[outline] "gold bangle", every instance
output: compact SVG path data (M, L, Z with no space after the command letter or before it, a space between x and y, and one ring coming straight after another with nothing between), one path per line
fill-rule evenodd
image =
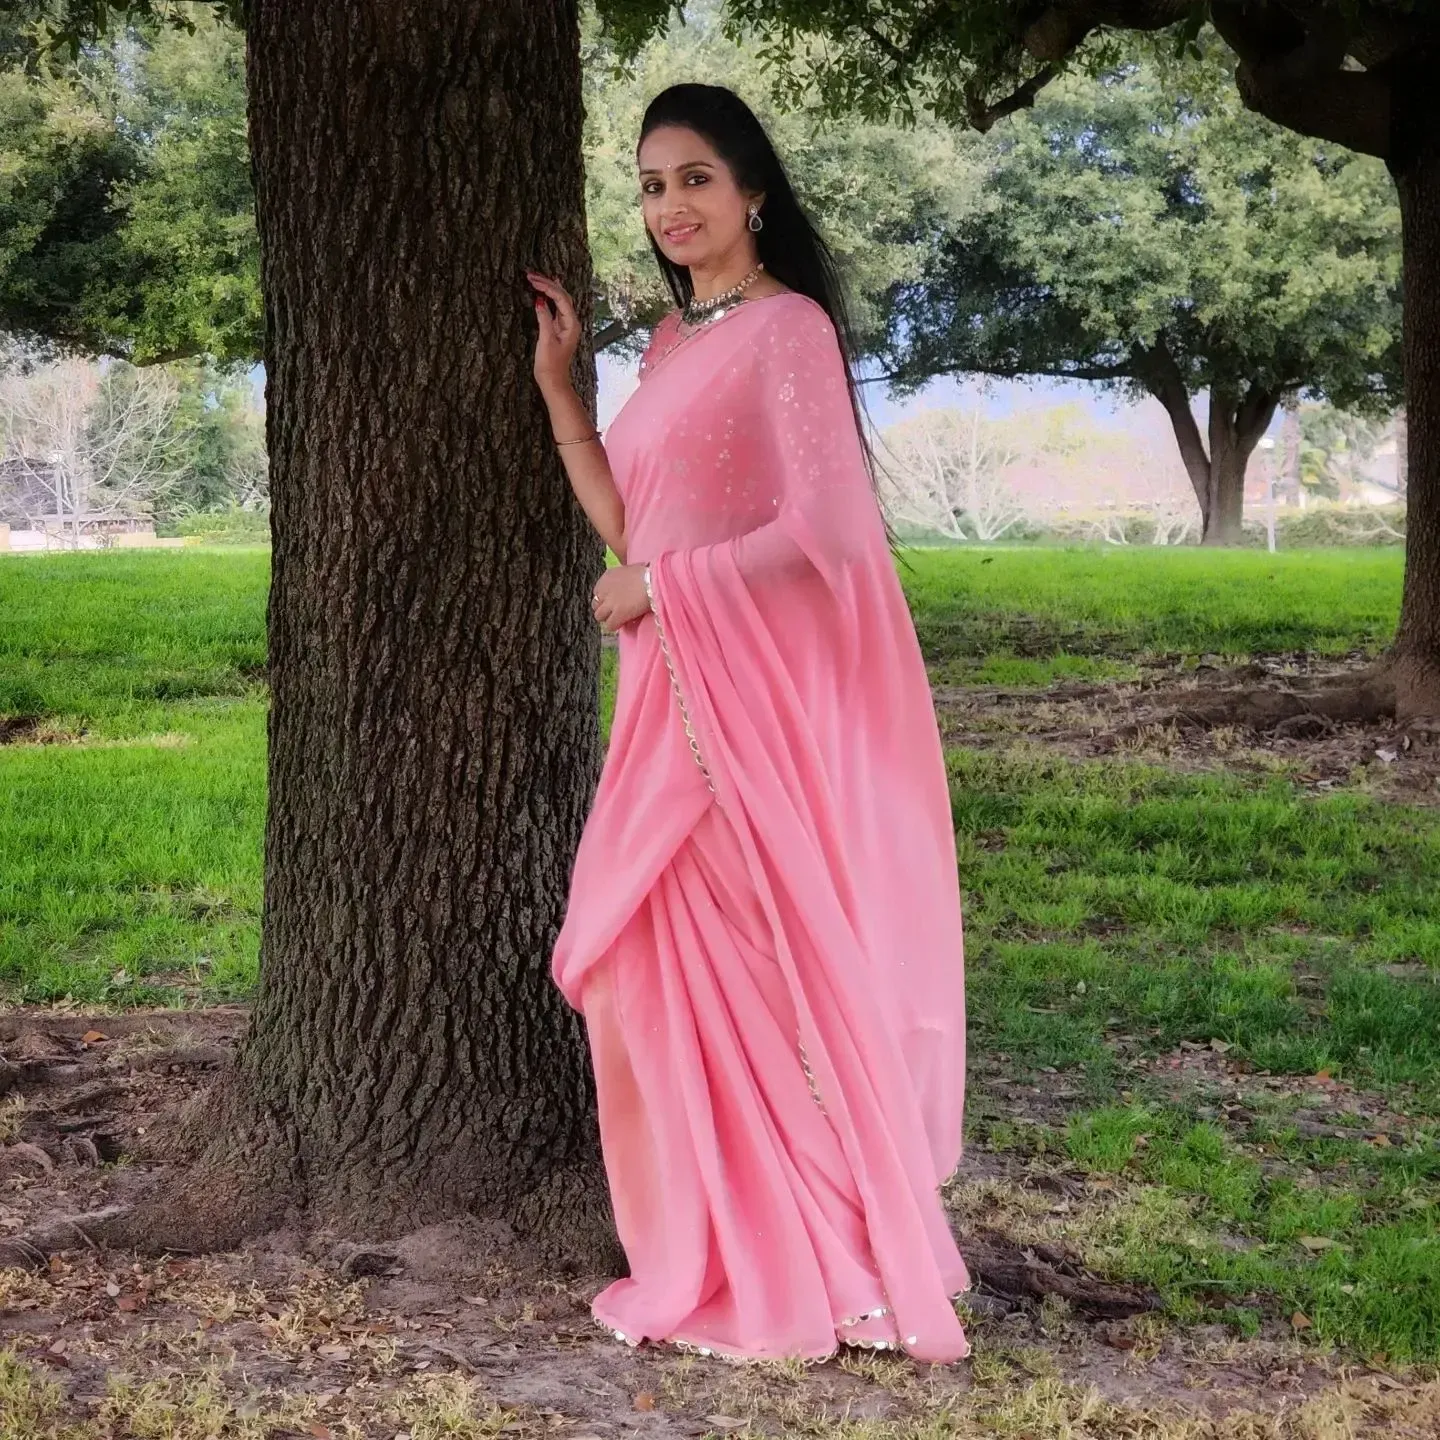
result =
M559 447L588 443L599 438L598 430L588 435L577 439L565 440L556 439L555 444Z

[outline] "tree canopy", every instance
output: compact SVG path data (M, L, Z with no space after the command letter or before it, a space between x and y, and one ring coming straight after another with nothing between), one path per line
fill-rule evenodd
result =
M1431 49L1440 43L1440 9L1424 0L962 0L726 0L729 23L762 37L773 61L785 56L789 73L781 82L793 90L814 87L832 107L878 113L927 107L943 118L986 128L1002 116L1032 104L1037 94L1071 63L1111 64L1121 49L1133 54L1136 35L1163 37L1160 52L1192 46L1208 19L1237 57L1236 82L1247 106L1292 129L1391 160L1408 141L1396 108L1409 111ZM683 8L676 0L601 0L601 10L623 40L635 45Z
M56 53L44 67L0 73L0 326L11 333L79 352L116 354L143 364L203 352L223 362L254 359L260 352L262 314L245 123L243 40L232 28L208 23L189 33L150 24L127 28L72 60Z
M144 14L70 58L62 48L25 73L0 73L0 114L7 120L0 146L0 329L81 352L120 354L141 364L196 353L225 362L260 358L262 312L245 117L243 39L232 26L212 24L202 12L190 31ZM622 342L643 332L671 304L640 222L633 151L646 101L664 85L699 74L722 74L765 115L805 203L820 220L852 283L856 321L871 344L884 335L884 299L894 284L917 277L927 218L963 207L975 181L948 127L843 119L825 124L777 106L758 56L726 37L713 17L703 13L648 44L627 65L593 20L585 34L586 179L587 220L595 271L598 347ZM44 28L32 23L17 28L35 45Z
M986 173L982 199L939 235L921 280L904 284L890 313L889 368L909 389L944 371L1093 380L1160 399L1168 410L1210 530L1214 468L1190 408L1202 390L1222 410L1233 431L1239 469L1279 403L1302 392L1348 409L1383 414L1401 401L1400 233L1393 187L1379 162L1294 135L1245 110L1217 66L1195 63L1182 85L1148 65L1126 65L1090 81L1064 80L974 147Z

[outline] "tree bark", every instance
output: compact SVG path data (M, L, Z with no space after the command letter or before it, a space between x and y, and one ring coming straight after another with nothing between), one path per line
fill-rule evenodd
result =
M233 1143L317 1223L373 1234L469 1213L498 1216L534 1233L571 1233L584 1248L602 1211L590 1074L579 1025L550 984L547 965L598 763L597 638L585 600L603 557L564 484L530 374L534 325L525 267L560 275L584 306L591 287L584 226L578 23L574 0L334 0L321 6L254 0L248 25L252 150L267 318L267 411L274 545L269 615L271 704L261 988L230 1096L248 1128Z
M1391 656L1396 686L1397 717L1405 724L1423 718L1440 720L1440 101L1435 100L1433 83L1417 65L1406 84L1398 85L1395 124L1398 143L1390 167L1398 188L1402 221L1405 402L1407 536L1405 577L1400 622Z
M1202 544L1219 546L1237 544L1242 540L1244 487L1250 457L1273 417L1279 399L1252 384L1242 400L1221 386L1211 388L1209 416L1209 505L1202 503L1204 522Z
M1242 399L1225 387L1213 386L1210 397L1208 449L1196 422L1186 382L1162 338L1136 356L1137 371L1150 391L1165 407L1201 512L1203 545L1237 544L1242 536L1244 486L1249 457L1272 419L1280 398L1252 382Z

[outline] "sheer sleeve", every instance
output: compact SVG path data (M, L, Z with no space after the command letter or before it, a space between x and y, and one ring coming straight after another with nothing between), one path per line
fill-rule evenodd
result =
M885 533L850 398L844 362L834 327L820 308L807 300L793 307L760 338L754 376L754 413L761 453L773 468L775 518L725 543L741 576L752 585L818 574L837 589L847 563L886 546Z

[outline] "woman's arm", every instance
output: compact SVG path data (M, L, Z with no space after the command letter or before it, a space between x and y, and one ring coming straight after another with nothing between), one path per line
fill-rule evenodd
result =
M570 379L571 364L580 339L580 325L569 295L559 283L533 272L526 277L537 291L536 314L539 332L534 365L535 378L549 411L551 427L574 494L599 536L624 564L626 553L624 506L614 481L606 453L592 422ZM545 299L553 303L553 314Z

